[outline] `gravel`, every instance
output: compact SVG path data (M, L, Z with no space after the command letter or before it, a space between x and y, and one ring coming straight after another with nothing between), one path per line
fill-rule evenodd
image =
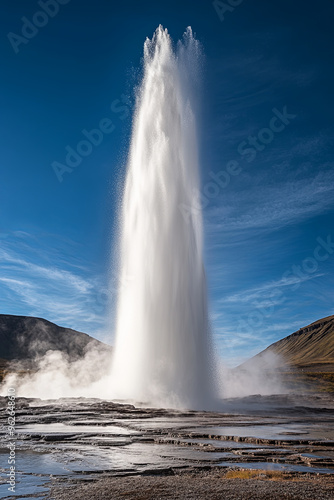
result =
M131 499L136 500L185 499L194 500L198 499L213 500L285 500L334 500L334 476L317 476L309 477L296 474L294 478L284 479L284 473L280 479L271 480L267 478L265 473L254 479L225 478L225 472L210 471L164 476L157 476L153 475L124 477L103 477L97 480L69 487L65 484L61 487L57 486L52 489L51 495L47 498L57 500L117 500Z

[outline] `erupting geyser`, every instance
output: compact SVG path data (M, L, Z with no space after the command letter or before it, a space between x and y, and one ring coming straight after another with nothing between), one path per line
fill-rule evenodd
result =
M200 49L189 27L174 51L169 33L160 26L151 40L146 40L144 47L144 77L138 92L120 221L120 283L118 299L115 347L112 371L113 396L157 405L206 409L211 406L214 395L213 359L208 316L206 282L203 264L202 218L194 199L199 190L199 173L193 85L196 78Z

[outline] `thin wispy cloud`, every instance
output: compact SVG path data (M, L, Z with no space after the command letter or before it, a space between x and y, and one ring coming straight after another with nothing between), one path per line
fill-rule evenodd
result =
M212 207L207 214L208 224L210 232L222 231L227 232L261 229L267 231L276 230L286 225L293 224L325 212L333 207L334 191L334 171L323 171L311 179L307 178L293 181L281 182L274 185L255 185L238 193L238 199L232 197L227 195L227 201L231 201L228 207Z
M299 285L304 282L318 278L324 276L324 273L317 273L309 275L305 275L301 277L295 276L284 278L266 283L261 284L260 286L241 291L238 293L219 299L225 303L233 302L236 303L249 302L264 297L268 297L268 293L279 288L284 287L290 287L297 284ZM274 301L272 297L270 300L272 304Z
M33 247L31 238L26 234L22 233L10 235L2 245L0 256L1 273L0 278L0 292L3 297L2 312L7 313L28 315L42 317L63 326L81 330L94 335L102 335L105 330L105 311L107 304L106 297L101 296L101 289L106 286L102 276L84 276L78 267L77 272L64 268L64 259L59 259L51 250L48 255L38 256L37 263L33 261ZM30 254L30 259L26 256Z
M32 262L23 260L15 255L11 255L7 252L0 249L0 261L2 264L2 268L4 269L21 272L24 271L36 277L38 276L42 279L50 280L52 282L57 283L61 282L70 288L72 288L78 292L83 293L88 292L93 287L92 283L86 281L66 270L46 267L32 263ZM9 266L5 264L7 264L12 264Z

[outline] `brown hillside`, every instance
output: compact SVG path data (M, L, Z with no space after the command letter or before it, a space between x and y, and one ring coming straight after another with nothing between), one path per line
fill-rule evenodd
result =
M299 368L318 369L333 371L334 365L334 316L330 316L319 320L295 332L281 340L271 345L261 353L255 357L260 356L269 351L279 354L288 364Z

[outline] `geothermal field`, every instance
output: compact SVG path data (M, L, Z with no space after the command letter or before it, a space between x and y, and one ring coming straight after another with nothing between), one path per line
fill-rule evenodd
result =
M334 405L332 396L307 396L290 395L224 399L220 412L162 409L95 399L73 398L53 400L17 398L17 425L15 441L17 453L16 498L89 499L153 499L160 498L214 499L219 498L237 499L246 498L332 499L334 491ZM3 475L3 482L0 486L0 498L14 498L7 494L8 486ZM6 413L2 410L0 422L6 425ZM1 453L3 464L8 454L4 447ZM1 403L4 408L5 402L3 397Z

